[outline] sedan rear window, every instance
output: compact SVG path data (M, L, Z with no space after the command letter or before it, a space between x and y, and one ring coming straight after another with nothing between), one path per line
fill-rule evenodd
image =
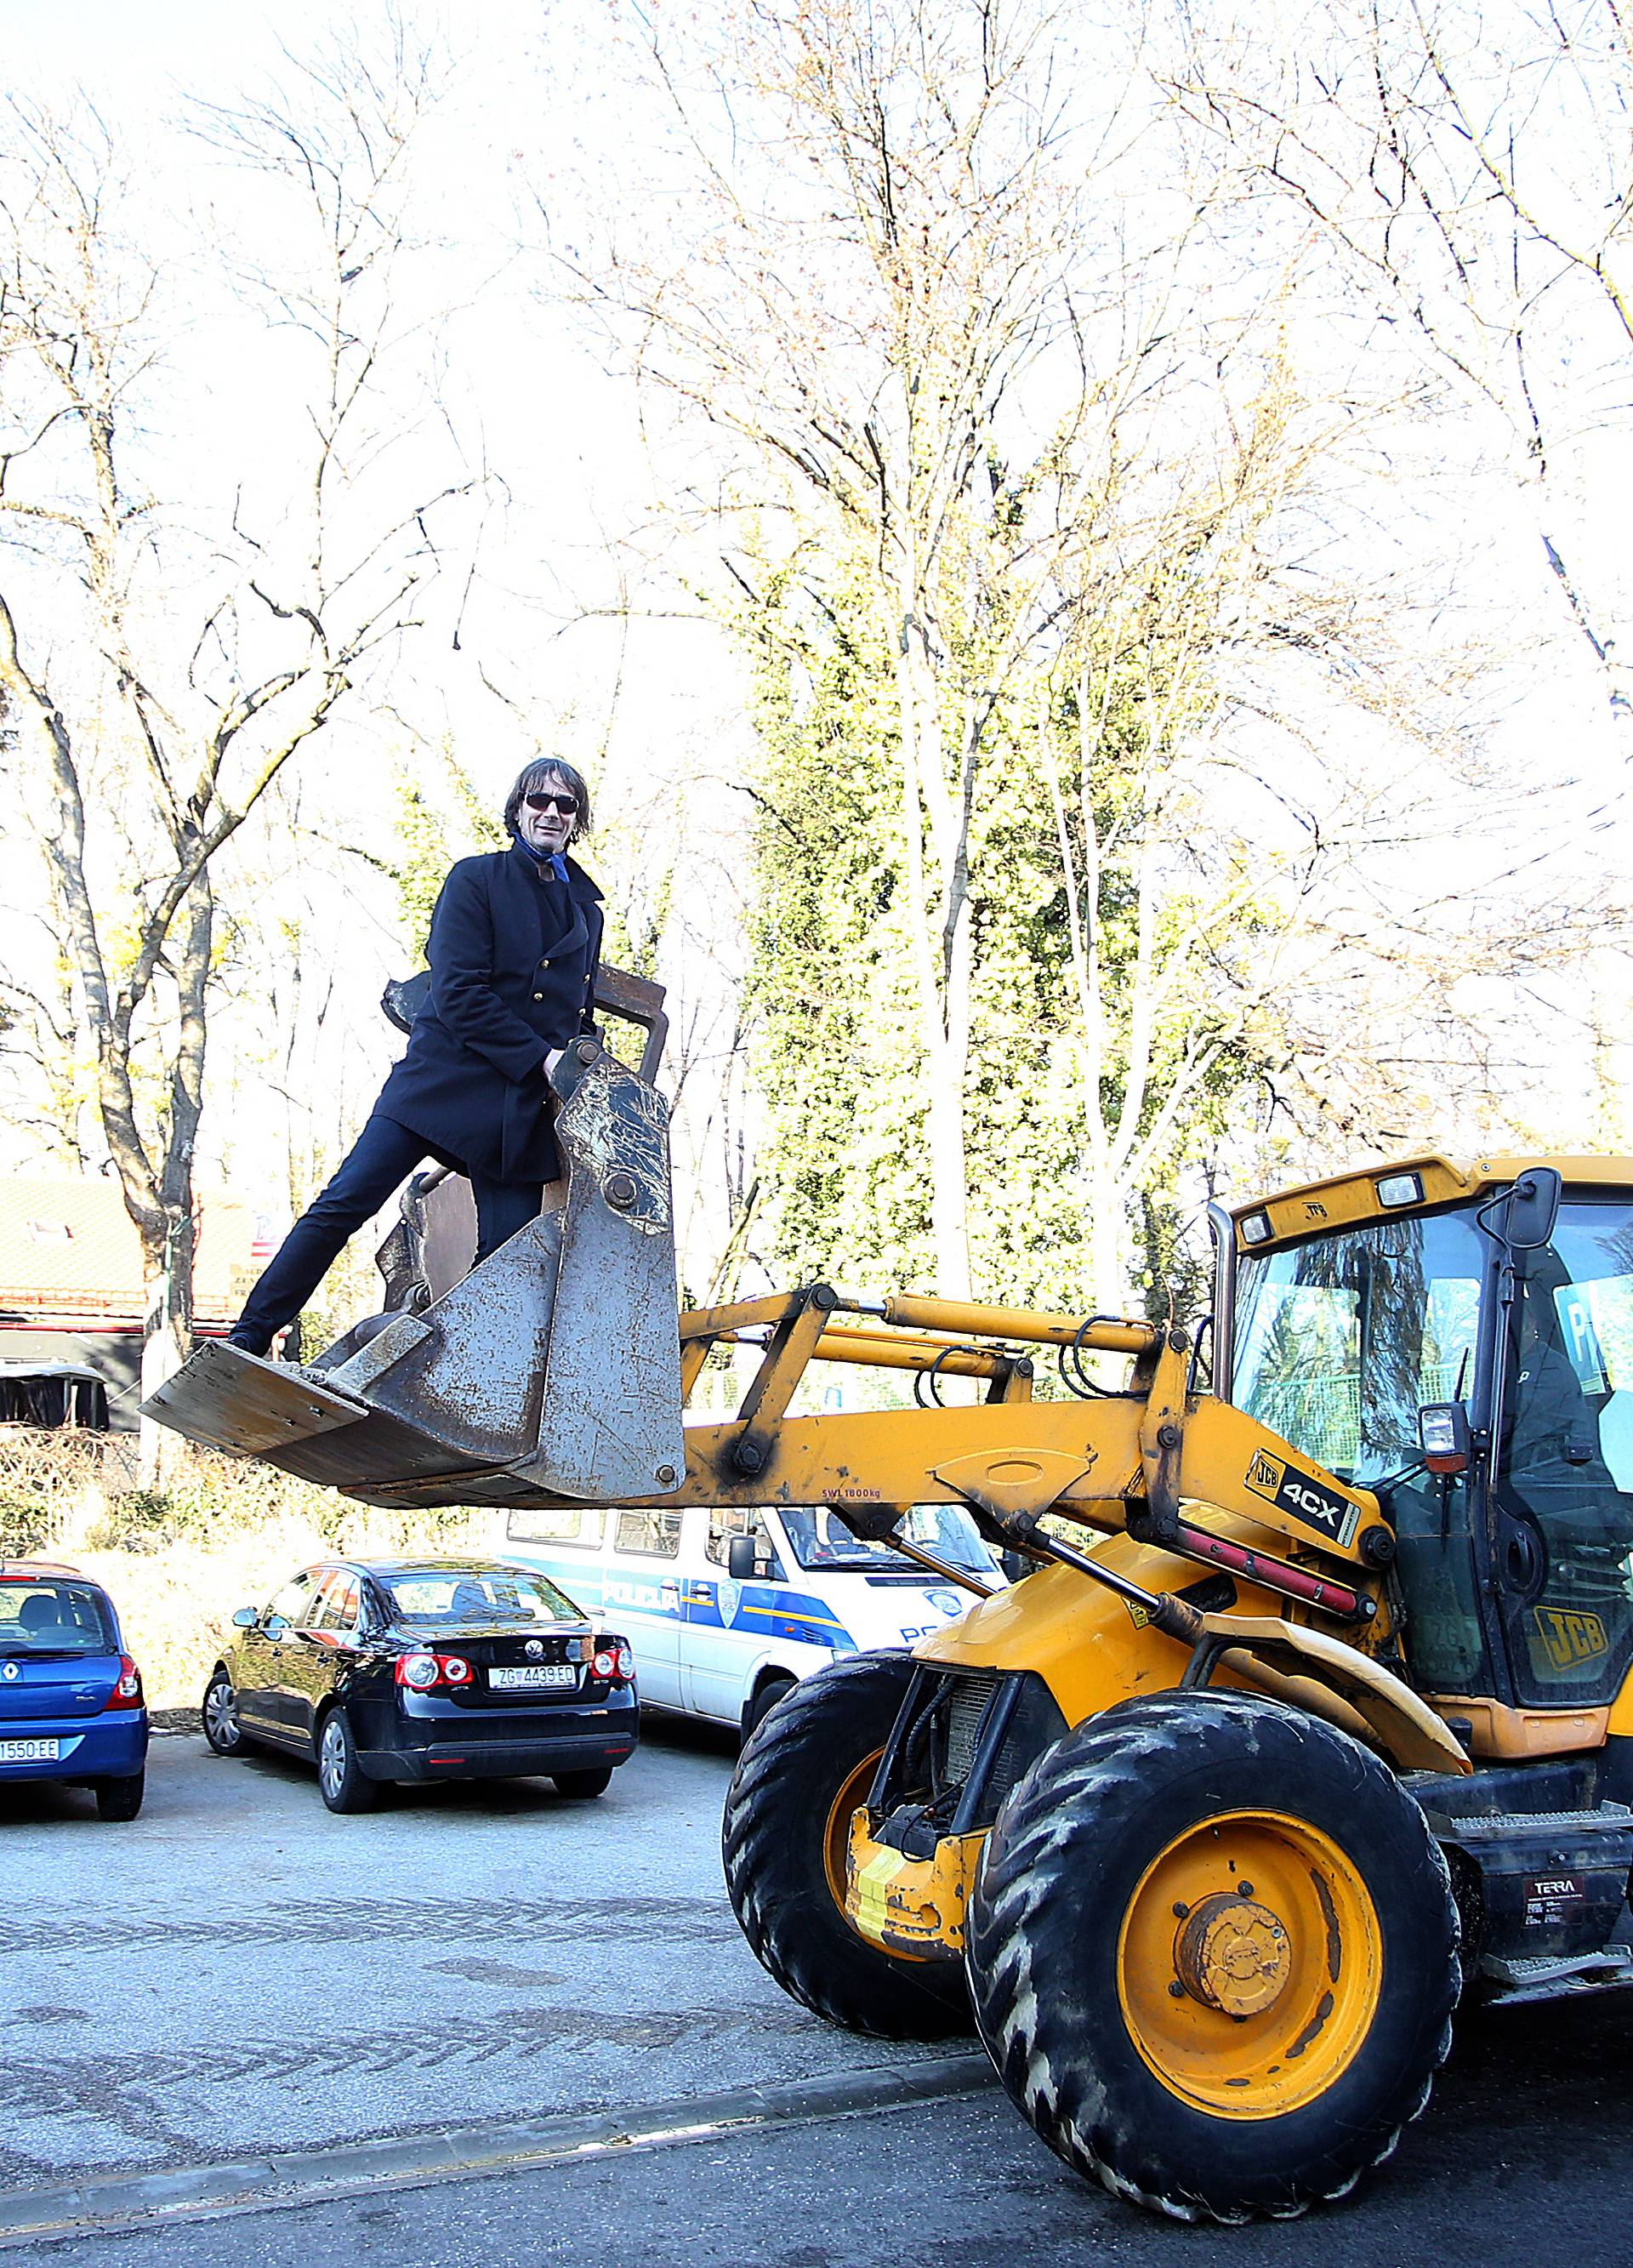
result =
M376 1577L387 1594L398 1622L419 1628L473 1622L511 1624L519 1627L585 1619L579 1609L548 1579L534 1572L513 1569L474 1571L426 1568L408 1570Z
M59 1579L0 1580L0 1658L54 1653L107 1654L116 1651L111 1622L102 1595L91 1585Z

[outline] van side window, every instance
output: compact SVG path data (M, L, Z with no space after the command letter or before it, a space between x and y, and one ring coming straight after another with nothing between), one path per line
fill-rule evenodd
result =
M771 1580L781 1581L786 1579L762 1520L754 1512L738 1507L710 1507L705 1554L710 1561L723 1568L727 1565L730 1541L734 1535L749 1535L754 1539L757 1563L769 1568Z
M622 1551L666 1557L677 1557L680 1543L681 1515L678 1511L651 1510L625 1510L618 1514L615 1535L616 1548Z
M605 1513L598 1505L511 1513L507 1526L507 1536L510 1541L545 1543L588 1549L600 1545Z

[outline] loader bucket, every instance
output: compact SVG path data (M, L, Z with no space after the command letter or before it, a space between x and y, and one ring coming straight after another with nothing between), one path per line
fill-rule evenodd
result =
M347 1333L309 1366L264 1360L224 1343L206 1344L142 1405L144 1413L203 1445L263 1461L379 1504L526 1503L547 1493L602 1501L666 1493L678 1486L685 1468L666 1106L657 1091L589 1040L568 1051L554 1078L561 1105L555 1132L566 1170L564 1204L541 1215L419 1313L400 1312Z

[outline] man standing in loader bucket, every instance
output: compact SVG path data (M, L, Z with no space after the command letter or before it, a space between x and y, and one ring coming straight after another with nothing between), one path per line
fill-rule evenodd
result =
M348 1158L295 1226L254 1288L230 1336L233 1344L259 1356L298 1314L347 1241L428 1157L468 1177L475 1201L478 1264L539 1212L544 1187L560 1174L547 1078L572 1039L589 1033L603 924L599 887L566 850L589 831L592 810L587 785L575 768L552 758L527 765L512 785L503 811L510 847L457 861L445 882L433 914L428 950L430 984L408 1041Z

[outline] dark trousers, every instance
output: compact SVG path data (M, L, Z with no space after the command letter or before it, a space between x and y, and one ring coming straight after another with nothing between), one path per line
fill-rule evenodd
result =
M377 1111L370 1117L346 1160L290 1233L250 1293L232 1337L259 1353L299 1313L347 1241L427 1158L423 1138ZM478 1221L477 1263L538 1214L543 1184L503 1184L473 1174L471 1180Z

